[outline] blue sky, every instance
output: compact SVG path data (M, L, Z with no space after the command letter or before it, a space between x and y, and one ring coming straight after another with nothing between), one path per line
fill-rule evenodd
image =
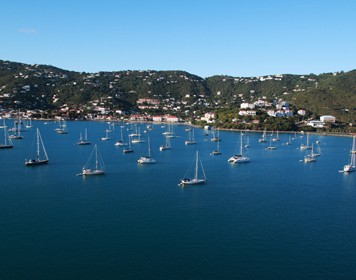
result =
M47 64L68 70L89 72L131 70L183 70L202 77L217 75L226 75L247 77L274 74L304 74L356 70L356 0L329 1L325 0L248 0L85 0L13 0L1 2L0 7L1 12L0 21L0 59L33 64Z

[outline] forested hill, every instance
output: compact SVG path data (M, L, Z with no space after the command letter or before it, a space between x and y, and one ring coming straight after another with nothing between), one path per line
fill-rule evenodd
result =
M137 110L136 101L140 98L152 98L159 99L166 110L172 109L176 114L196 110L204 111L219 110L236 110L242 102L247 102L263 98L270 100L282 99L289 102L295 109L303 108L317 115L324 114L335 115L339 120L348 121L355 117L356 99L356 70L348 72L326 73L318 75L311 74L305 75L294 75L286 74L257 77L243 77L215 76L204 78L182 71L156 71L152 70L103 72L93 73L75 72L44 65L31 65L0 60L0 104L3 108L55 110L66 104L70 106L85 106L89 102L95 100L110 100L110 106L114 109L119 109L128 111Z
M249 77L245 78L214 76L206 79L207 86L212 94L212 97L222 104L227 103L240 104L239 94L243 94L243 98L246 102L258 99L265 96L267 100L275 100L282 99L289 102L295 109L305 109L315 115L324 115L328 114L336 116L340 120L348 122L356 119L356 70L345 72L326 73L318 75L313 74L303 75L292 75L288 74L259 77Z

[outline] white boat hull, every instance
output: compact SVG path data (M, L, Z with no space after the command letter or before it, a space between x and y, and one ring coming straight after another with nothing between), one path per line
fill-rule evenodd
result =
M355 171L356 168L354 168L356 167L350 164L349 165L345 165L342 172L346 172L347 173Z
M241 158L237 158L232 162L235 163L247 163L251 160L247 157L239 157Z
M48 160L47 159L43 160L31 159L32 160L25 161L25 165L28 166L30 166L43 165L48 163Z
M78 145L89 145L92 143L87 141L82 140L80 141L78 141Z
M148 157L142 157L136 161L140 164L152 164L156 163L156 160L152 158Z
M305 164L306 163L316 162L316 159L313 157L305 157L304 160Z
M206 180L204 179L182 179L180 183L181 186L189 185L193 185L204 184L206 183Z
M98 175L103 175L105 174L104 170L99 170L87 169L83 169L81 175L85 176Z

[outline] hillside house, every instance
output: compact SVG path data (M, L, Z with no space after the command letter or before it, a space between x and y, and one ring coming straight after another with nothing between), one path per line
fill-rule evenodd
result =
M253 103L241 103L240 106L241 109L253 109L255 108L255 104Z
M164 118L166 122L175 123L179 122L179 121L178 117L170 115L166 115Z
M323 121L315 120L312 120L308 121L307 125L315 128L320 128L324 127L324 123L325 124Z
M254 110L240 110L239 113L240 116L256 116L256 111Z
M328 115L324 115L320 117L320 121L325 122L323 123L328 122L335 123L336 119L334 116Z
M163 116L153 116L152 118L153 122L162 122L163 120Z

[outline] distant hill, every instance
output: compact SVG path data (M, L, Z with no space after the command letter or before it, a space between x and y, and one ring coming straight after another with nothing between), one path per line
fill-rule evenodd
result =
M139 98L153 98L161 101L161 108L157 111L172 112L179 114L188 114L194 111L205 111L238 108L241 102L247 102L263 98L270 100L282 99L289 102L295 109L303 108L315 115L330 114L345 122L355 119L356 97L356 71L320 74L296 75L287 74L258 77L246 77L214 76L204 79L198 76L182 71L156 71L152 70L138 71L122 71L89 73L69 71L46 65L32 65L0 60L0 106L13 109L27 109L58 110L62 105L75 106L89 106L87 102L94 101L104 103L114 109L129 111L134 111L138 110L136 102Z

